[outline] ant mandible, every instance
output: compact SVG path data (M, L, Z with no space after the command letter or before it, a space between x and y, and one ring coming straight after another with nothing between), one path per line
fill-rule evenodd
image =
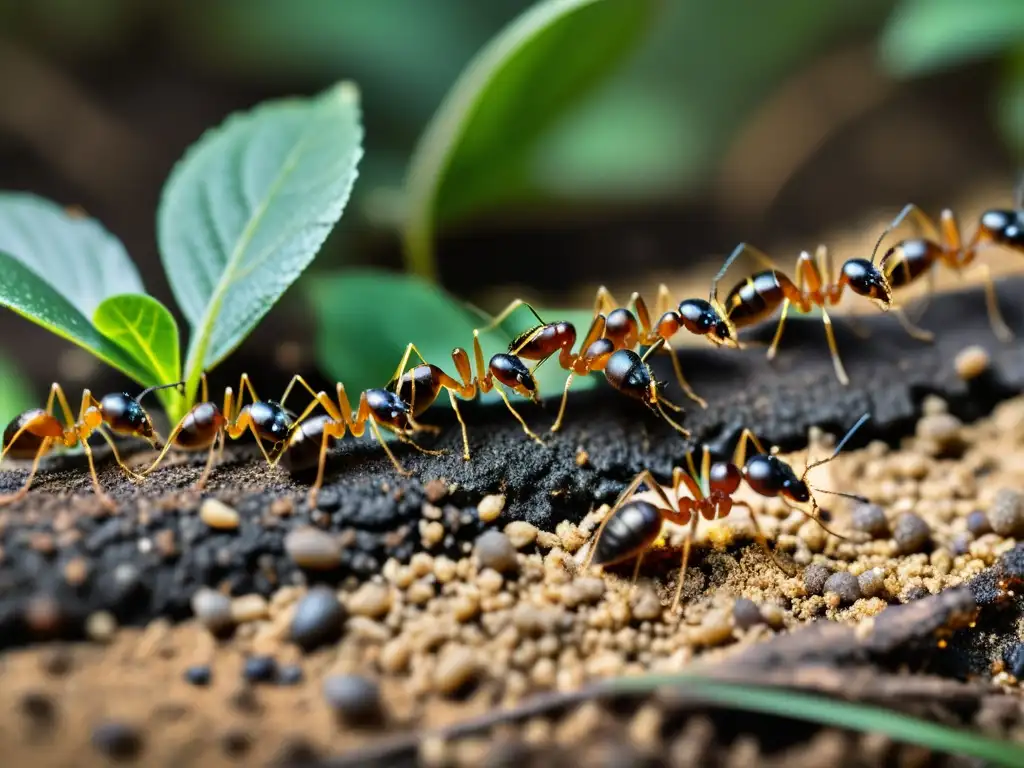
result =
M925 236L902 240L888 249L880 260L879 267L886 281L886 299L891 301L892 291L914 283L927 273L929 284L926 301L934 290L935 267L941 263L960 274L975 261L980 251L987 247L1002 246L1024 253L1024 177L1022 177L1015 192L1015 210L991 209L983 213L972 238L965 242L956 216L950 208L941 211L938 223L915 204L906 205L881 234L872 253L872 265L883 240L909 217L925 232ZM975 264L975 269L984 279L987 311L993 332L1004 343L1015 337L1000 311L993 278L987 264ZM924 341L931 341L934 334L917 326L901 312L899 317L906 330L914 337Z
M492 325L498 324L520 306L526 307L541 324L523 332L510 343L509 352L513 356L537 362L537 366L557 354L558 365L568 372L558 414L550 430L554 432L560 429L567 402L568 393L575 376L584 376L594 372L603 372L608 383L620 392L643 403L683 435L689 436L689 432L666 413L666 408L680 413L684 410L663 396L664 382L658 381L646 361L649 356L666 344L665 338L657 338L642 356L606 335L607 320L603 314L596 314L577 354L572 351L577 339L575 326L567 321L545 322L531 305L517 298L497 316Z
M60 385L53 383L44 409L29 409L13 419L4 431L0 460L7 457L33 461L25 484L18 491L0 497L0 505L6 505L24 497L31 486L43 457L56 447L72 448L80 444L86 454L96 496L106 508L115 509L117 505L102 489L95 467L92 450L87 440L97 431L107 442L118 465L133 480L141 479L141 475L131 470L121 458L111 433L142 438L155 448L160 439L148 414L139 401L150 392L177 386L173 384L150 387L134 398L126 393L110 393L98 400L87 389L83 391L77 419L73 417L68 401ZM60 406L64 419L63 423L53 414L56 403Z
M758 249L742 242L734 249L712 281L710 294L712 311L716 305L724 307L724 316L734 329L746 328L772 316L781 304L781 312L775 334L767 353L769 360L775 358L790 306L805 314L817 307L821 309L826 335L836 374L841 384L848 385L849 380L840 357L830 317L825 307L838 304L847 286L857 294L873 300L883 311L890 307L888 284L882 272L870 261L858 258L845 261L838 279L833 279L832 264L825 246L820 244L813 256L805 251L799 255L795 268L795 282L780 269L774 260ZM719 305L718 299L718 285L732 264L744 253L751 255L765 267L737 284Z
M213 468L215 455L222 455L227 436L236 441L248 432L254 436L264 458L271 467L275 466L296 422L282 404L268 400L260 400L246 372L240 376L237 399L231 386L226 388L221 409L210 398L206 372L201 375L201 398L177 424L171 432L162 450L152 464L141 473L145 477L158 467L172 448L190 452L208 450L208 455L204 468L194 487L200 489L204 487ZM268 454L263 440L269 441L273 446ZM252 402L243 404L246 392L250 395ZM181 382L173 386L185 386Z
M721 461L712 463L709 448L704 445L699 473L690 452L686 454L687 470L677 467L672 472L672 495L677 499L674 503L649 470L642 470L622 492L596 532L584 568L592 564L608 566L636 557L633 579L635 583L645 553L660 536L665 521L690 528L683 549L680 575L671 609L675 611L680 603L691 546L701 519L713 520L726 518L734 507L745 507L749 510L757 541L775 566L788 575L793 573L779 562L770 548L754 512L747 503L733 498L743 480L757 494L768 498L781 497L786 504L814 521L830 534L843 538L825 526L818 514L818 504L811 491L823 492L863 501L861 496L813 488L807 484L808 472L834 459L857 430L870 418L865 413L846 434L829 457L809 464L799 478L790 465L764 449L757 437L747 428L743 431L731 462ZM632 497L644 483L658 496L663 506ZM758 452L746 458L748 440ZM794 505L807 503L812 505L810 513Z

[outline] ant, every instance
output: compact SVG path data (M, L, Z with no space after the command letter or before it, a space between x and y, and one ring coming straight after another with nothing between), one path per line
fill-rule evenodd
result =
M19 500L26 495L34 479L43 456L58 446L69 448L81 445L87 458L96 496L108 509L116 509L116 504L102 489L95 467L92 450L87 440L97 431L107 442L119 467L133 480L141 479L141 475L132 471L121 458L111 433L142 438L155 448L160 440L150 417L140 403L143 397L151 392L178 385L174 384L150 387L134 398L126 393L110 393L98 400L87 389L83 391L77 420L73 417L68 401L60 385L53 383L44 409L28 409L11 421L4 432L0 459L7 457L32 461L31 469L23 486L12 494L0 496L0 506ZM54 413L55 404L59 404L64 417L63 424Z
M419 431L438 431L437 427L420 423L415 420L435 402L442 389L446 390L461 427L465 461L470 459L467 429L455 399L473 400L479 394L495 390L528 436L543 446L543 441L533 433L499 384L535 401L539 396L533 372L516 355L503 353L493 355L486 368L478 330L474 330L473 355L476 368L475 376L468 352L461 347L453 349L452 358L461 382L426 360L414 344L409 344L387 388L366 390L361 396L358 411L353 414L343 384L337 383L337 406L325 392L315 392L301 376L294 377L292 384L301 384L315 399L299 417L285 449L289 465L293 470L311 468L314 463L314 447L319 441L319 451L316 455L317 477L310 490L309 505L315 506L319 489L322 485L327 452L347 431L356 436L362 435L367 420L400 475L408 476L412 474L401 465L382 439L378 424L421 452L433 455L444 453L421 447L408 437L409 433ZM327 412L326 417L306 418L319 403ZM406 371L412 353L422 361Z
M749 510L757 541L775 566L788 575L793 574L779 562L770 548L754 512L747 503L733 498L743 480L757 494L768 498L781 497L786 504L814 521L830 534L843 538L826 527L817 514L819 507L811 491L829 493L860 501L866 500L856 495L812 488L807 482L808 473L813 469L834 459L853 435L871 416L864 414L842 439L829 457L809 464L799 478L790 465L764 449L757 437L747 428L741 435L732 460L712 462L708 446L703 446L701 466L698 473L691 451L686 456L688 470L673 468L672 484L674 503L649 470L642 470L620 495L598 529L584 568L593 562L602 567L636 558L633 579L635 583L645 553L661 534L664 520L683 526L689 524L689 534L684 544L680 574L672 606L673 613L680 603L691 547L700 519L714 520L727 517L734 507L745 507ZM645 484L658 496L664 506L631 497ZM748 440L758 452L746 458ZM793 505L807 503L813 505L809 513Z
M215 455L222 455L227 436L236 441L248 431L255 437L263 457L271 467L275 466L290 434L296 423L292 416L279 402L260 400L247 374L242 373L239 383L237 400L231 387L226 388L221 409L210 399L206 372L201 375L201 398L178 423L171 432L162 450L152 464L140 474L146 476L156 469L172 447L185 451L208 450L206 464L194 488L204 488L212 469ZM268 454L263 440L269 440L273 446ZM247 391L253 402L242 405ZM180 382L172 386L184 386L184 382Z
M815 307L820 308L828 342L837 377L843 386L850 383L841 360L826 305L833 306L839 303L847 286L857 294L873 300L881 309L888 310L891 302L889 286L885 276L870 260L855 258L844 262L837 280L833 278L832 264L825 246L820 244L813 256L805 251L799 255L795 268L796 282L787 276L768 255L747 243L741 243L734 249L712 281L710 295L712 312L716 305L724 307L724 317L733 328L747 328L771 316L781 304L781 312L775 334L767 353L768 360L774 359L780 342L788 311L791 306L801 313L807 314ZM719 305L718 298L718 284L735 260L745 253L752 256L766 268L755 273L736 285Z
M943 209L937 223L915 204L908 204L884 230L872 253L872 265L884 239L910 216L924 230L925 236L902 240L887 250L880 261L880 269L885 278L886 300L891 300L891 291L910 285L927 273L929 277L928 297L934 290L935 266L943 264L960 274L973 263L981 250L994 246L1002 246L1024 253L1024 176L1015 192L1015 206L1014 210L992 209L982 214L973 237L965 243L958 220L951 209ZM988 315L994 334L1004 343L1015 337L1001 313L991 272L987 264L975 264L975 269L984 279ZM918 327L901 313L900 320L909 334L923 341L931 341L934 337L931 332Z
M684 436L691 434L667 414L666 408L682 413L683 409L665 398L661 393L665 383L655 379L653 372L646 361L651 354L667 344L666 338L657 337L642 356L623 346L624 338L607 336L608 319L601 313L596 314L577 354L572 353L578 335L573 324L566 321L545 322L532 306L517 298L494 319L492 326L500 323L519 307L524 305L540 324L516 336L509 346L509 355L537 362L537 367L557 353L559 366L568 372L558 414L550 430L554 432L560 429L566 406L569 389L575 376L584 376L594 372L603 372L608 383L618 391L645 404Z

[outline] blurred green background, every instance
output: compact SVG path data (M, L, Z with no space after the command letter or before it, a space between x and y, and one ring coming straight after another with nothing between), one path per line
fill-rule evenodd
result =
M1016 0L863 0L857 3L784 0L758 4L739 0L597 0L604 9L566 21L492 83L488 113L469 123L428 216L427 261L410 254L408 231L417 214L417 188L405 183L417 144L435 112L477 54L535 4L521 0L329 0L181 3L134 0L0 0L0 188L30 191L89 211L124 241L151 293L173 307L155 247L154 214L162 181L187 145L230 112L282 94L313 94L341 78L356 81L362 94L367 146L352 203L315 264L217 376L255 370L270 393L296 369L319 381L374 382L404 335L440 351L472 340L432 326L431 317L403 314L404 295L382 279L371 303L345 283L347 268L416 269L456 296L492 311L517 294L551 307L587 309L597 285L608 284L621 299L667 280L677 299L700 292L722 256L743 239L790 260L823 239L842 257L876 237L878 225L910 200L932 209L951 204L968 211L1009 202L1024 141L1024 4ZM42 393L50 380L102 390L120 383L115 374L26 321L0 314L0 409L9 412L26 393Z

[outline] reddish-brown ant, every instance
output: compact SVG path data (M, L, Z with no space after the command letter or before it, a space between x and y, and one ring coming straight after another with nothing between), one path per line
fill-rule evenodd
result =
M788 506L810 502L812 506L810 513L793 506L835 536L817 516L818 505L811 491L830 493L862 501L860 496L811 488L807 483L808 472L834 459L852 436L869 417L866 413L846 434L829 457L809 464L799 478L790 465L765 450L754 434L747 429L742 433L732 461L712 462L708 446L704 446L699 473L690 451L687 455L687 470L677 467L673 470L672 483L674 502L648 470L642 470L622 492L596 532L585 564L610 565L636 558L634 582L646 550L660 537L664 521L690 526L682 554L682 564L672 609L676 610L680 601L692 543L701 518L709 520L726 518L735 506L747 507L757 540L773 564L788 575L792 573L781 565L768 545L754 512L746 503L733 498L743 480L757 494L768 498L782 497ZM663 507L633 497L643 483L663 501ZM759 452L746 458L747 441Z
M660 393L665 383L656 380L646 359L667 343L664 338L656 338L642 356L622 346L623 338L611 338L606 335L607 317L597 312L576 354L572 351L577 339L576 329L571 323L564 321L548 323L542 320L534 308L518 298L494 319L492 325L498 324L520 306L526 307L541 324L519 334L509 345L509 355L537 362L537 366L557 354L558 364L569 373L565 383L559 411L550 431L557 431L562 423L569 390L575 375L584 376L594 372L603 372L608 383L620 392L645 404L685 437L690 433L666 413L665 407L680 413L682 408L668 400Z
M16 417L4 430L1 459L8 457L32 461L30 472L22 488L14 493L0 497L0 505L8 504L24 497L32 484L42 457L56 447L70 448L81 445L86 455L96 495L106 507L115 508L115 503L102 489L95 467L93 456L88 440L96 431L106 440L119 467L132 479L139 479L140 475L132 471L121 459L111 433L141 438L155 447L160 440L151 419L140 403L142 397L151 392L178 385L174 384L151 387L134 398L125 393L111 393L98 400L88 390L84 390L77 419L74 418L66 397L60 385L55 382L51 387L45 408L28 410ZM56 403L60 406L64 419L63 423L53 413Z
M275 466L296 422L282 405L273 401L260 400L247 374L242 374L239 384L237 400L233 388L226 387L222 409L210 400L206 373L201 376L201 399L178 423L171 432L162 450L152 464L141 473L144 477L155 470L173 447L183 451L208 450L206 464L194 487L202 488L208 479L213 466L215 454L222 454L227 436L236 441L248 432L255 437L261 453L270 466ZM264 445L264 440L270 441L272 447L269 454ZM253 400L242 405L247 392Z
M815 307L820 308L828 342L837 377L844 386L849 380L840 357L827 307L838 304L847 286L855 293L872 299L883 309L889 309L888 287L884 276L872 262L864 259L850 259L843 263L839 279L834 279L831 262L825 245L820 245L813 256L805 251L798 257L795 269L795 282L781 270L771 258L758 249L741 242L729 256L713 280L710 293L712 301L717 304L718 284L735 260L745 253L751 255L765 267L736 285L721 303L729 323L737 329L746 328L770 317L781 305L781 312L775 334L767 353L769 359L773 359L778 349L789 308L807 314Z
M871 259L872 265L884 239L910 216L924 232L924 236L902 240L888 249L878 263L885 280L886 300L891 301L892 291L914 283L927 273L929 277L929 297L934 287L935 267L941 263L960 274L975 261L980 251L988 247L1002 246L1024 253L1024 178L1016 189L1015 210L991 209L982 214L973 236L965 243L958 220L951 209L941 211L938 223L915 204L908 204L885 229L876 244ZM975 264L975 270L983 277L990 323L996 336L1005 343L1015 336L1005 321L999 308L994 282L988 264ZM918 327L901 313L899 317L907 331L916 338L931 341L934 334Z

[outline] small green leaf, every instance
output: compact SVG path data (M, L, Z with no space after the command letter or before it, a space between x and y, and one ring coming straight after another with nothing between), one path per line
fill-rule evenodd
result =
M25 380L13 361L5 356L0 356L0 427L4 427L19 414L38 405L31 395L29 383Z
M177 325L169 310L154 298L141 294L121 294L107 299L98 307L93 317L94 326L105 336L118 344L147 370L149 382L153 384L170 384L181 380L179 336ZM178 389L161 389L157 394L171 418L177 421L183 414L184 399Z
M407 179L409 210L404 232L405 255L410 271L434 279L433 240L435 223L449 221L513 196L524 187L529 152L537 141L587 89L600 81L638 41L646 27L656 0L543 0L523 13L492 39L463 72L422 135L412 158Z
M309 286L318 324L317 339L318 360L324 372L342 382L350 392L385 386L392 377L408 343L414 343L427 360L457 378L451 356L454 347L464 347L472 357L473 330L487 325L490 319L474 311L431 283L414 276L373 270L352 270L321 278ZM486 364L493 354L505 351L514 334L536 325L536 319L523 307L498 328L480 336ZM536 370L541 395L561 394L567 374L552 359ZM592 317L592 312L542 310L541 317L569 321L586 329ZM573 383L573 392L595 385L596 377L580 377ZM498 400L497 392L481 396L481 403ZM437 404L448 404L447 398L438 398ZM420 360L412 356L411 365Z
M161 255L173 292L192 329L185 374L189 402L194 397L201 373L231 353L312 260L343 212L355 179L362 141L357 89L350 83L341 83L313 99L289 99L265 103L248 112L232 115L220 126L207 132L178 163L164 188L157 221Z
M959 0L904 0L897 8L884 31L881 42L882 59L890 71L898 75L918 75L950 67L971 60L992 56L1024 41L1024 17L1020 0L988 0L982 3Z
M141 384L148 385L155 383L149 379L149 372L127 352L93 326L86 315L50 284L13 256L0 251L0 274L4 275L0 290L0 306L4 306L60 336L86 349L106 363L120 370Z

